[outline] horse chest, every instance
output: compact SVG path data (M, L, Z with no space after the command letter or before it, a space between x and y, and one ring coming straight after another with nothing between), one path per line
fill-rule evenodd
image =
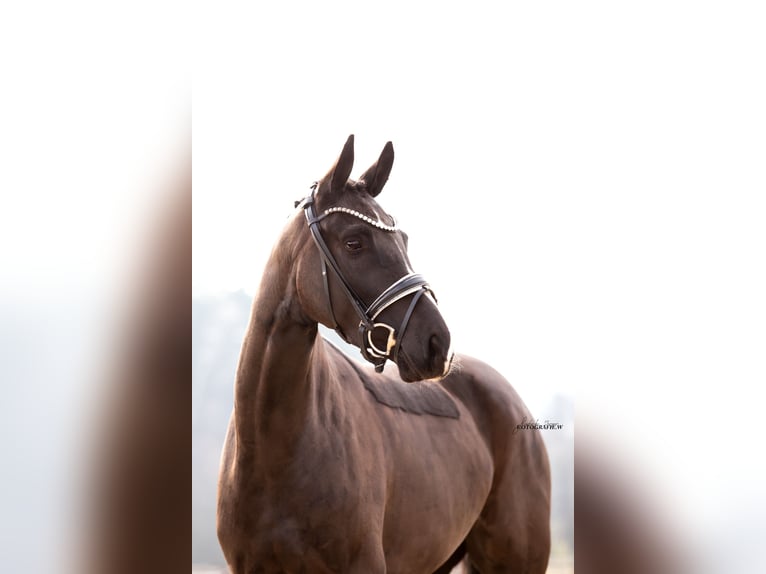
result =
M348 566L367 534L363 519L356 520L349 514L351 510L337 497L320 502L308 493L293 492L288 489L277 489L266 495L251 499L248 504L236 504L238 520L231 522L225 532L219 533L224 551L230 564L241 564L236 572L339 572L348 571Z

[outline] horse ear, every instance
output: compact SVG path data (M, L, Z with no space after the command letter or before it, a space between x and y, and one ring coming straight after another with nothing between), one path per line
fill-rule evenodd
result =
M350 176L354 161L354 134L348 136L348 138L338 159L333 167L321 181L319 188L319 193L338 194L342 192Z
M384 147L379 159L368 169L363 174L359 179L366 183L367 190L372 197L376 197L381 191L388 179L391 171L394 159L394 151L392 142L388 141Z

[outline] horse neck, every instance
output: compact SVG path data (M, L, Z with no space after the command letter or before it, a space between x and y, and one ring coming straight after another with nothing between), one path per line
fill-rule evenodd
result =
M317 323L308 319L302 312L296 291L293 259L294 251L287 242L280 241L269 260L257 295L254 300L250 321L244 340L235 382L235 421L239 447L244 449L269 440L269 451L274 452L275 441L282 441L288 444L300 435L314 412L317 399L317 370L321 369L323 353L317 346Z

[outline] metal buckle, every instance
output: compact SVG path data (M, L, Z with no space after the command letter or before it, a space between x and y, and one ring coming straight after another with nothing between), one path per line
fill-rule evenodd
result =
M391 351L396 345L395 332L396 332L394 328L384 323L374 323L371 329L367 330L367 337L369 345L368 352L372 355L378 358L389 358ZM386 345L386 351L384 352L375 345L372 339L373 330L380 327L388 330L388 337Z

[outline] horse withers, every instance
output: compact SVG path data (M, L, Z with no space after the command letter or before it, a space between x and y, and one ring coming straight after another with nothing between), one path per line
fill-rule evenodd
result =
M223 450L219 482L217 529L224 555L233 574L308 572L429 574L449 571L462 560L475 573L544 573L549 558L550 472L544 444L538 431L512 432L529 414L521 398L498 372L476 359L451 353L449 332L427 280L413 271L407 256L407 237L376 201L389 176L395 154L389 141L378 160L355 181L349 179L354 161L353 139L350 135L335 165L300 204L274 247L255 298L236 375L234 408ZM374 370L351 360L319 335L318 323L334 328L343 338L359 348ZM382 372L388 361L394 364L397 372Z

